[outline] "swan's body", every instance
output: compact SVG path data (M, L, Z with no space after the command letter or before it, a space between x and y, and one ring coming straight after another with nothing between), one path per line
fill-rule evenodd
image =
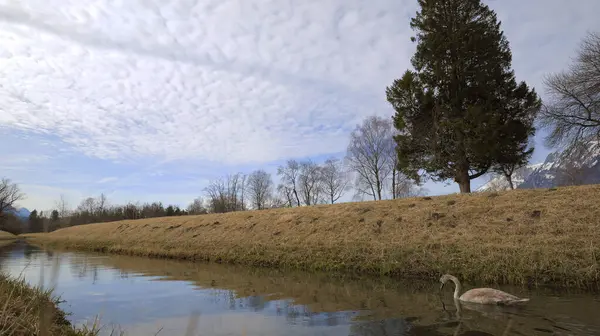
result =
M441 284L440 290L448 280L455 283L454 299L457 299L461 301L483 304L502 305L512 305L524 303L530 300L527 298L520 298L511 294L492 288L476 288L467 291L461 295L460 294L462 287L458 279L451 275L445 274L440 279Z

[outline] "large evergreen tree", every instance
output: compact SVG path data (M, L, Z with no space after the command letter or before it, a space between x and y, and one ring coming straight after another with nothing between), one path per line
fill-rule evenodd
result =
M500 29L496 14L479 0L419 0L420 10L411 21L411 28L416 31L417 50L411 61L415 71L406 71L402 78L396 80L386 90L387 98L395 110L394 123L399 133L396 137L399 170L419 183L425 176L437 181L453 180L459 184L461 192L470 192L470 181L486 173L493 168L518 166L528 159L531 149L523 145L534 132L533 121L541 103L534 90L530 90L524 82L517 85L511 66L512 57L507 40Z

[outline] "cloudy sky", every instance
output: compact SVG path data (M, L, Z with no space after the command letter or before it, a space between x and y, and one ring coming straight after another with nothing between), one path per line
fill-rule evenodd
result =
M391 116L392 111L385 99L385 87L410 67L409 60L414 50L409 21L417 9L416 0L171 0L0 0L0 174L17 182L28 196L20 205L30 208L50 209L62 193L74 207L82 198L105 192L112 202L160 200L184 206L201 193L208 180L228 173L263 168L274 173L277 165L289 158L322 160L329 156L343 156L351 129L367 115ZM511 45L517 78L535 87L543 95L543 75L565 68L586 31L600 30L600 0L531 0L489 0L485 1L497 12ZM456 192L456 185L427 184L431 194ZM543 160L548 151L538 140L534 161Z

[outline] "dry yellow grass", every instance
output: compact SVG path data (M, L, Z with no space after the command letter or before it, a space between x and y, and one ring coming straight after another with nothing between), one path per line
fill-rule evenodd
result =
M57 307L58 303L58 299L53 297L51 291L29 286L22 278L18 279L9 278L7 275L0 273L0 335L29 336L43 335L50 336L97 336L100 330L94 327L90 329L86 327L79 329L74 328L66 318L66 314Z
M600 208L597 204L600 194L600 185L553 189L525 190L380 201L196 216L172 217L94 224L63 229L47 234L24 235L38 243L65 247L137 255L238 263L255 266L285 267L310 270L343 271L404 277L438 278L442 273L449 272L470 283L531 284L550 284L558 286L597 287L600 283Z
M16 239L17 237L18 236L14 235L11 233L3 231L0 231L0 240L5 240Z

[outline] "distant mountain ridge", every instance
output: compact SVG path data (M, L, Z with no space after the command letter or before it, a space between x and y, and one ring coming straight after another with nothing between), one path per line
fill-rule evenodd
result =
M584 145L579 145L564 151L553 152L548 155L543 163L531 164L520 168L515 171L512 176L514 186L519 189L540 188L549 188L561 185L576 184L596 184L600 183L600 141L591 141ZM489 181L477 189L477 191L505 190L509 189L509 185L504 176L496 175Z
M28 219L31 212L26 208L22 207L20 208L11 208L6 210L6 212L11 214L15 216L20 219Z

